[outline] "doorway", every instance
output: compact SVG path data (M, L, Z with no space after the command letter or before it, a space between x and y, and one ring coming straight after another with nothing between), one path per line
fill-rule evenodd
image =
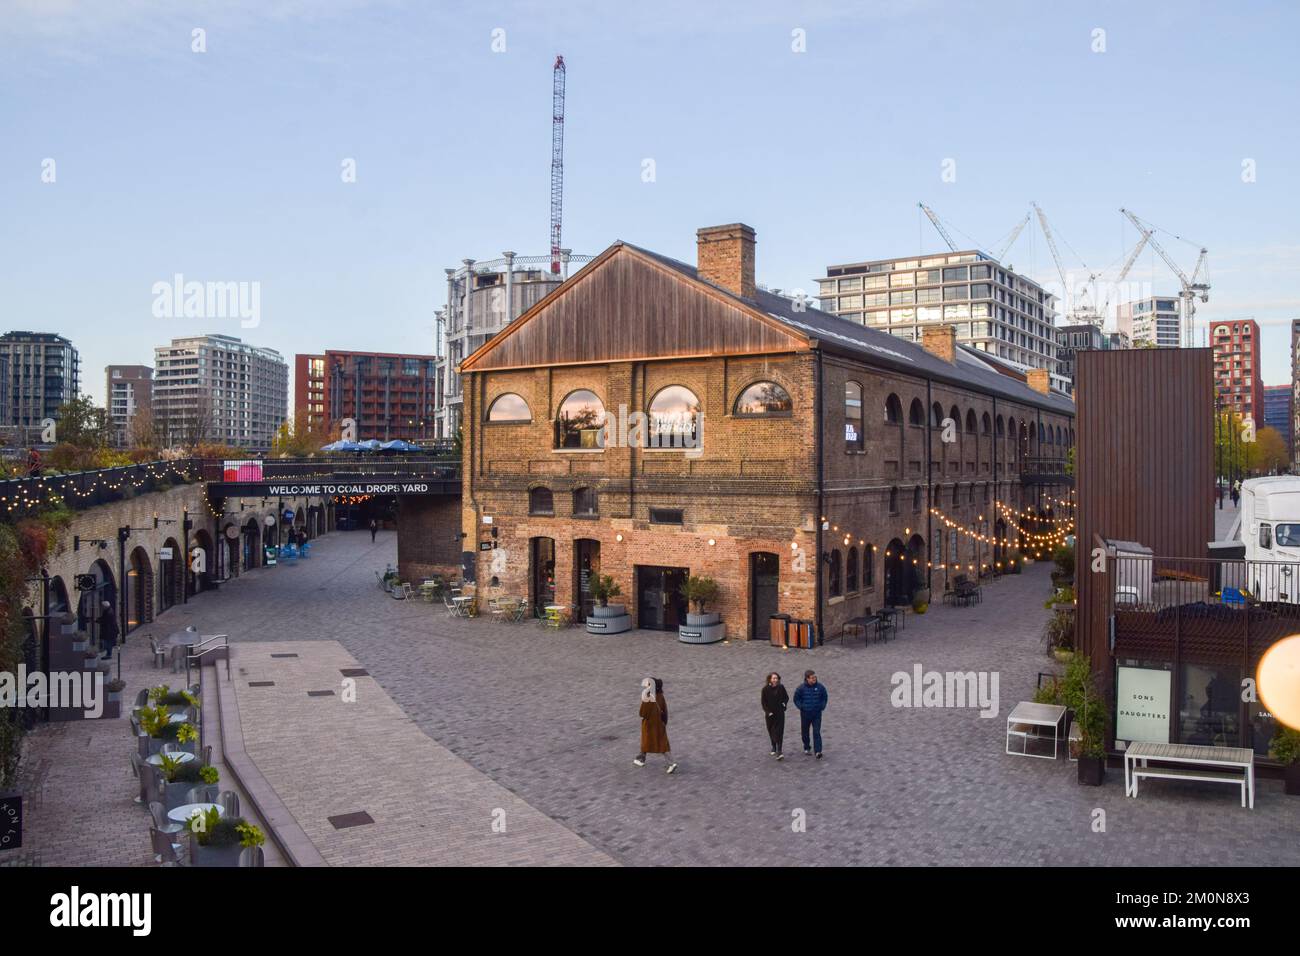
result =
M751 640L770 640L770 628L769 619L779 612L779 556L775 553L755 552L750 555L750 577L751 611L750 636Z
M687 601L680 591L689 574L689 569L651 566L636 566L635 571L639 628L662 630L676 630L685 620Z
M535 537L530 539L531 592L532 602L536 616L542 616L545 607L555 603L555 541L548 537Z
M577 596L578 619L585 622L590 615L595 602L591 592L591 588L600 572L600 542L593 539L577 539L574 543L574 592Z

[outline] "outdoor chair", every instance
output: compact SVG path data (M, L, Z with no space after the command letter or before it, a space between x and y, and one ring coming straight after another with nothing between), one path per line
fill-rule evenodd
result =
M167 654L165 650L159 646L155 638L151 636L148 638L153 658L153 665L155 669L161 668L166 662L167 658ZM147 703L147 689L143 692Z
M240 816L240 801L238 795L232 791L223 791L219 796L217 802L222 805L224 812L223 816L230 819L236 818Z
M173 742L168 742L161 745L161 753L167 755L172 755L183 752L183 748L180 744Z
M146 689L141 689L136 698L135 706L137 709L147 706L149 702L149 689L145 688Z
M201 766L212 766L212 745L208 744L203 747L202 758L202 762Z
M150 833L155 862L165 865L179 866L186 865L189 858L187 841L173 842L174 833L160 830L156 827L150 827Z
M188 792L186 800L187 803L207 803L216 802L212 800L213 793L212 786L208 785L192 787Z
M133 773L138 782L138 795L134 798L134 802L147 805L146 794L146 768L149 768L144 759L137 753L130 754L130 760Z
M153 801L148 804L153 821L154 829L170 834L178 833L185 829L184 825L169 820L163 803L157 801Z
M459 617L459 608L452 602L450 594L445 592L442 597L443 603L450 617Z
M238 867L265 867L265 855L262 846L250 846L242 849L238 859Z
M150 754L150 736L142 730L137 727L136 729L137 749L138 754L143 758L147 758Z
M141 789L143 797L142 803L147 805L156 802L165 805L165 780L160 770L144 761L142 767L142 785Z

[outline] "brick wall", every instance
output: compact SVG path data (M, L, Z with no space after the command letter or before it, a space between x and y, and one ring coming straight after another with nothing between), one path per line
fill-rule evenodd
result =
M417 581L436 575L448 577L458 576L461 565L462 542L460 536L462 529L461 504L459 497L411 497L400 499L400 511L398 525L398 572L403 581Z

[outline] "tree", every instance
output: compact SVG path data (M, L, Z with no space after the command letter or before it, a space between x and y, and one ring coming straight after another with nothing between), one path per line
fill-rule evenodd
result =
M106 410L96 406L88 396L81 396L61 405L56 413L57 417L56 433L57 441L81 448L100 448L109 444L111 437L111 424Z
M301 417L288 417L277 430L272 442L272 450L274 454L295 457L303 457L317 453L323 446L331 441L331 429L325 424L312 426L309 421Z
M1285 440L1277 430L1271 427L1264 427L1257 432L1255 442L1248 445L1247 459L1251 469L1260 474L1272 474L1280 472L1287 468L1290 462Z

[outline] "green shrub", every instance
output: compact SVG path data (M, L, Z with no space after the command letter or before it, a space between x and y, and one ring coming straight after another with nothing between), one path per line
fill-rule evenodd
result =
M719 588L715 580L709 577L691 575L681 586L681 594L687 599L694 613L703 614L707 605L717 599Z
M1270 743L1270 754L1281 763L1285 765L1300 763L1300 730L1279 725Z
M1073 578L1075 571L1075 551L1073 546L1062 543L1057 546L1053 552L1052 558L1061 576Z

